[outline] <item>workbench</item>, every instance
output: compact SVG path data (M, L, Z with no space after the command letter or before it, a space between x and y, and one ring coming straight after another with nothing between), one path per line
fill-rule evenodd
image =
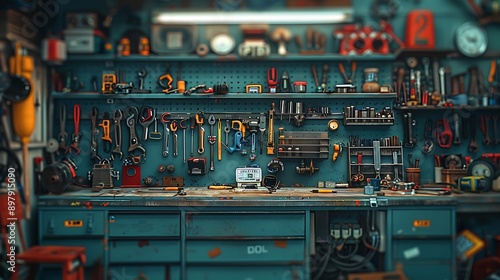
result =
M384 270L394 270L394 263L401 263L409 279L455 279L454 239L455 231L455 211L457 199L453 196L405 195L390 191L383 191L385 195L364 195L361 189L338 189L336 193L311 193L312 188L283 188L271 194L266 191L254 190L209 190L205 188L192 187L186 189L186 195L179 195L175 192L149 191L145 189L105 189L99 192L92 192L87 189L56 195L44 195L39 198L39 244L84 245L87 249L87 277L97 277L91 273L97 263L102 266L99 276L108 274L110 279L175 279L310 279L310 262L314 255L314 244L321 241L321 235L330 235L330 223L340 214L371 211L376 214L384 244L380 249L384 258ZM54 277L46 269L43 277Z

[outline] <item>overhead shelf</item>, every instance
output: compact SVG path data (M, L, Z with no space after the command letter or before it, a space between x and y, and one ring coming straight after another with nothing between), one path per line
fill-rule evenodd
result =
M113 54L90 54L68 55L67 62L97 62L101 61L106 62L167 62L174 61L197 62L212 62L216 61L221 62L244 61L244 62L263 61L349 61L353 60L360 61L391 61L395 60L396 56L392 54L384 55L379 55L375 54L359 56L349 55L341 55L337 53L313 54L315 55L292 53L284 56L276 54L272 54L266 57L260 58L244 58L235 54L231 54L222 56L214 54L209 54L205 56L199 56L195 54L182 54L160 55L152 54L148 56L136 55L124 56L120 56Z
M210 99L250 99L254 98L265 99L286 99L301 98L324 99L332 98L333 99L351 99L355 98L374 99L384 99L395 98L395 93L272 93L251 94L247 93L232 93L221 95L208 94L200 93L187 96L182 94L174 93L170 94L160 93L147 93L115 94L103 94L95 92L83 92L67 93L53 92L52 97L56 99L197 99L201 98Z
M473 111L478 110L496 110L500 109L500 106L457 106L449 107L437 106L433 106L427 105L429 106L394 106L395 111L396 110L417 111L431 111L436 110L434 111L453 110L469 110Z

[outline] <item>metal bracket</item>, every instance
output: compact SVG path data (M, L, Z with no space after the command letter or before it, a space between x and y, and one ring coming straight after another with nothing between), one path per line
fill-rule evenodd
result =
M369 198L370 206L370 207L374 208L378 207L378 203L377 198Z

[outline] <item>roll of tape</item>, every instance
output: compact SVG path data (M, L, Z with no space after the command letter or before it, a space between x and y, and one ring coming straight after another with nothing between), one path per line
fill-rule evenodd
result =
M196 49L196 53L198 56L202 56L202 57L207 55L209 52L209 47L205 44L199 44Z

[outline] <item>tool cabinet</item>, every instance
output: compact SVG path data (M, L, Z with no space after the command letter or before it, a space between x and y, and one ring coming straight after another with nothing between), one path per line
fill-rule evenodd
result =
M388 219L392 220L389 237L391 241L392 251L392 263L402 263L406 275L415 275L416 279L455 279L455 273L456 267L454 250L455 244L454 238L455 232L455 213L454 209L395 209L388 212Z

